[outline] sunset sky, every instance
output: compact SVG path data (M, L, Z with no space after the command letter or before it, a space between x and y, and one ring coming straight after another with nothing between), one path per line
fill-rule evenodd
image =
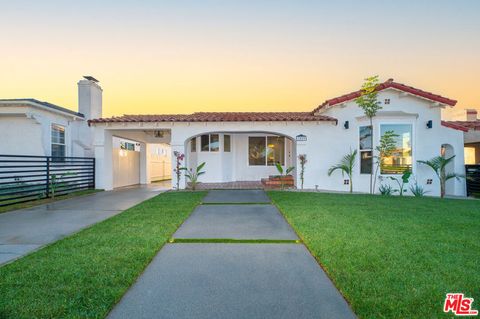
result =
M15 98L32 97L77 110L77 82L84 74L98 78L104 90L104 116L144 113L187 113L197 111L308 111L328 98L357 89L367 75L379 74L383 81L389 78L458 100L458 107L480 107L480 0L344 1L219 0L163 1L89 1L30 1L2 1L0 25L1 50L0 55L0 98Z

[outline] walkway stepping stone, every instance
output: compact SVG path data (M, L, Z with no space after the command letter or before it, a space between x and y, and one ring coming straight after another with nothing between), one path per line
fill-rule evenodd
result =
M177 231L173 236L175 238L192 238L196 239L207 238L212 239L216 238L233 239L270 239L295 240L299 238L274 205L205 205L199 206Z
M269 203L272 201L270 199L263 190L211 190L206 196L203 200L204 203Z
M329 318L356 318L346 302L304 246L296 244L166 244L142 275L108 316L114 319L129 318L194 318L201 319L232 318Z

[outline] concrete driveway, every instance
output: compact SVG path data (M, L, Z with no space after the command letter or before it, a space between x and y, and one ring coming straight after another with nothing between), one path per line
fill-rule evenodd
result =
M257 204L270 200L263 191L223 191L213 190L203 200L211 204L199 206L175 234L173 238L204 239L218 238L227 239L290 239L293 243L175 243L165 245L137 281L108 315L109 319L152 318L195 318L199 319L244 318L302 318L349 319L357 318L341 295L303 244L294 243L297 236L275 207L269 204Z
M152 184L147 186L130 187L112 191L104 192L63 200L57 202L0 214L0 264L11 261L45 245L51 243L91 225L111 217L137 204L158 194L166 189L163 185Z

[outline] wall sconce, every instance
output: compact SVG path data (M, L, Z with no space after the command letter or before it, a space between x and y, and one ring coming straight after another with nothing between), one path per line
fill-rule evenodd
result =
M428 120L430 121L427 121L426 126L429 130L430 129L433 127L433 123L432 120Z
M349 129L349 121L345 121L344 123L344 127L345 129Z

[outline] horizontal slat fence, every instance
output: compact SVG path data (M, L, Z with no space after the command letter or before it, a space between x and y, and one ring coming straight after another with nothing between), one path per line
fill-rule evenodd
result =
M95 159L83 157L62 157L40 156L14 155L0 155L0 207L39 199L50 198L82 190L91 189L95 189Z
M480 196L480 165L466 165L466 176L467 192L467 196L473 195L478 196Z

